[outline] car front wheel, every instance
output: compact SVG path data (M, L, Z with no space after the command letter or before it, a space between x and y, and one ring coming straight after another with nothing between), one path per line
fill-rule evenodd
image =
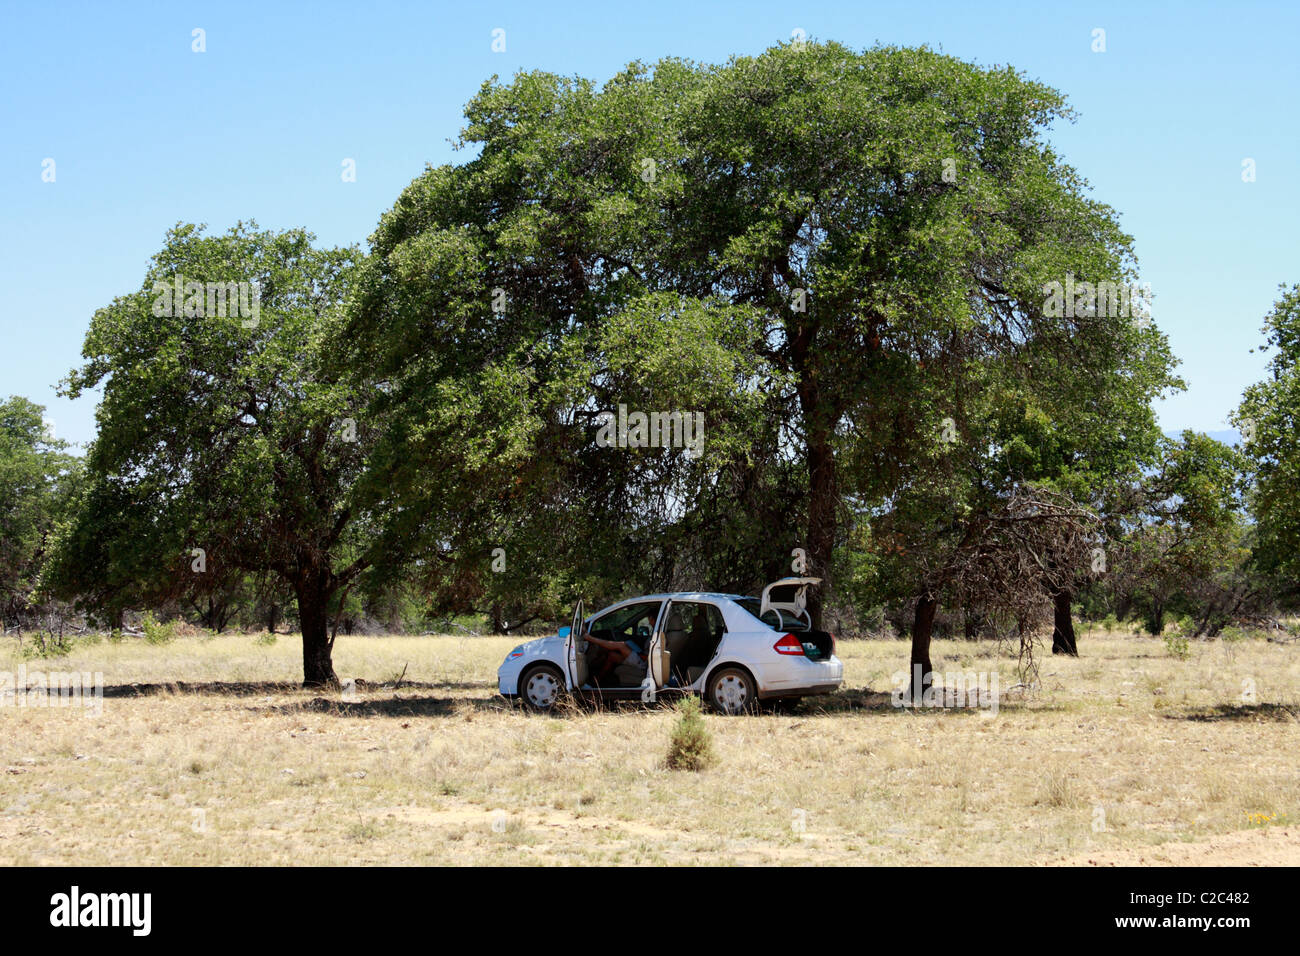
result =
M757 694L753 679L747 672L739 668L727 667L717 671L710 677L707 690L707 699L712 708L722 714L734 715L743 713L754 708L757 702Z
M556 668L550 665L538 665L525 672L521 677L519 687L519 696L530 709L541 712L552 711L565 691L565 683L562 673Z

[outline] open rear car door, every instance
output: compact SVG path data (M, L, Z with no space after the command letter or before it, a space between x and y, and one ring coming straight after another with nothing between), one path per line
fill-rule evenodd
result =
M665 637L667 626L673 603L670 598L662 606L646 655L648 665L647 675L654 689L661 689L667 685L671 671L670 653Z
M568 664L569 677L575 690L584 686L589 678L586 653L588 648L584 633L584 605L582 599L578 599L566 640L566 653Z

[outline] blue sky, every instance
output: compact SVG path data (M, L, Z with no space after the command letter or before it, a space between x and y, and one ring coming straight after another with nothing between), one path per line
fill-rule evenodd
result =
M1243 387L1263 374L1259 328L1281 282L1300 282L1300 59L1293 54L1300 13L1283 3L1196 4L874 3L460 3L22 3L0 2L0 395L23 394L47 406L58 437L82 443L94 436L93 401L68 402L53 387L76 362L92 311L138 285L167 228L178 221L206 222L213 232L250 217L269 228L307 227L325 244L365 243L380 215L426 164L458 160L449 143L461 129L463 105L488 76L538 68L604 80L630 60L677 56L712 62L759 51L799 31L859 48L876 43L923 44L984 65L1009 64L1063 91L1081 116L1053 131L1052 140L1135 237L1143 281L1152 284L1155 322L1168 333L1190 388L1158 409L1165 429L1221 430ZM192 52L194 28L205 30L206 53ZM505 53L491 51L495 28L505 29ZM342 182L342 162L356 162L356 182ZM1256 181L1242 182L1242 162L1255 160ZM54 159L55 182L41 181L45 159ZM1105 30L1105 52L1093 52L1095 29Z

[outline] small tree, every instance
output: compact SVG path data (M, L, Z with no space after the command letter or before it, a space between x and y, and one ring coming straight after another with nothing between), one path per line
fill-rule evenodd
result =
M75 497L82 473L81 461L66 452L66 444L48 434L44 419L44 408L19 395L0 402L0 625L20 628L35 609L37 577L55 527L65 517L70 503Z
M715 756L710 736L703 717L699 698L689 695L680 700L676 708L677 719L672 729L666 761L667 768L675 770L701 771L714 763Z

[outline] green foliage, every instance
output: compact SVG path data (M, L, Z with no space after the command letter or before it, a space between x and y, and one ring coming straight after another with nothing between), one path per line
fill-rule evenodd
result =
M1218 635L1223 642L1230 644L1238 643L1250 638L1252 634L1244 628L1233 626L1223 628Z
M54 658L68 656L76 646L76 640L72 635L43 630L36 630L31 636L30 641L22 645L22 657L26 660Z
M1265 319L1263 353L1273 352L1268 365L1269 377L1247 389L1232 421L1243 434L1242 450L1250 462L1248 500L1258 531L1254 553L1256 564L1262 573L1279 576L1281 586L1293 597L1300 589L1300 429L1296 428L1300 417L1300 283L1283 288L1280 296Z
M1163 642L1167 653L1176 660L1184 661L1190 658L1190 646L1188 638L1177 634L1168 634L1163 637Z
M578 593L591 603L663 586L748 591L789 571L791 549L805 548L835 603L883 612L933 590L978 620L977 578L1009 553L1001 529L1067 504L1080 519L1070 548L1016 550L1046 589L1072 591L1082 574L1080 539L1100 534L1113 568L1085 597L1090 613L1135 612L1158 634L1168 614L1192 616L1183 631L1212 633L1253 598L1248 565L1296 576L1300 286L1285 293L1268 320L1274 379L1249 391L1252 527L1239 506L1240 455L1201 435L1161 442L1151 401L1180 385L1165 336L1150 324L1086 307L1064 314L1046 302L1051 283L1136 281L1133 240L1046 141L1051 124L1072 118L1062 94L1009 68L986 68L925 49L808 43L708 66L671 58L630 65L603 85L537 70L484 84L465 109L466 163L427 168L380 219L367 257L355 249L317 249L306 231L266 232L244 223L217 237L192 224L172 228L139 288L96 312L66 395L104 388L85 474L32 431L40 410L13 398L0 411L0 594L25 607L39 566L42 597L70 599L114 626L140 606L188 615L213 632L233 624L272 630L287 612L325 657L306 677L329 679L327 625L372 618L396 630L447 618L500 631L558 619ZM599 447L603 416L621 408L703 416L700 447ZM255 283L261 290L257 321L157 309L159 292L176 280Z
M714 763L716 759L711 738L703 717L700 700L691 694L679 700L676 709L677 719L671 732L665 766L674 770L698 771L706 769Z
M34 594L40 567L58 523L65 519L82 479L81 461L66 452L67 445L49 435L44 418L44 408L20 396L12 396L0 403L0 619L7 625L21 624L41 599Z
M856 599L874 605L917 591L919 563L892 549L862 559L845 537L893 547L862 527L888 505L904 517L914 545L960 525L1017 481L1039 481L1090 499L1139 470L1155 439L1150 397L1173 384L1166 340L1156 329L1093 314L1066 318L1044 309L1044 284L1076 277L1120 282L1136 277L1129 236L1045 142L1047 128L1071 114L1059 93L1010 69L985 69L924 48L855 50L813 42L708 66L673 59L631 65L604 85L537 71L485 85L467 107L461 145L478 149L466 164L427 169L379 222L338 347L342 362L369 375L372 415L391 424L375 453L393 466L368 493L388 505L379 578L396 580L411 555L426 558L415 580L435 593L438 611L490 610L494 619L558 614L575 592L593 601L655 583L748 590L787 571L792 547L807 548L816 573L835 576ZM708 436L698 459L678 449L594 448L600 412L629 409L703 412ZM944 417L957 423L964 450L946 456L933 439ZM506 572L488 570L496 547L506 551Z
M172 642L176 636L176 621L160 622L151 610L142 614L141 625L145 642L151 645L164 645Z
M127 607L187 600L208 610L206 626L220 626L225 607L249 576L276 577L295 592L304 641L319 649L307 679L330 681L325 615L329 598L368 566L368 515L351 500L378 422L360 414L361 400L333 367L327 338L337 326L359 253L354 249L319 250L305 231L262 232L242 222L221 236L206 236L202 227L182 224L171 230L139 289L95 312L84 347L85 364L68 375L64 392L73 398L102 385L97 436L86 456L88 483L74 518L62 530L41 581L55 595L78 597L86 608L116 622ZM255 312L232 314L209 291L230 282L260 289ZM194 295L167 297L178 281Z
M1254 608L1261 597L1257 579L1250 572L1252 530L1243 513L1240 491L1245 460L1237 450L1202 434L1186 431L1176 440L1163 440L1159 467L1144 479L1135 495L1137 520L1107 547L1110 558L1106 586L1142 618L1149 634L1162 634L1168 613L1193 618L1187 629L1188 634L1216 633L1233 614Z

